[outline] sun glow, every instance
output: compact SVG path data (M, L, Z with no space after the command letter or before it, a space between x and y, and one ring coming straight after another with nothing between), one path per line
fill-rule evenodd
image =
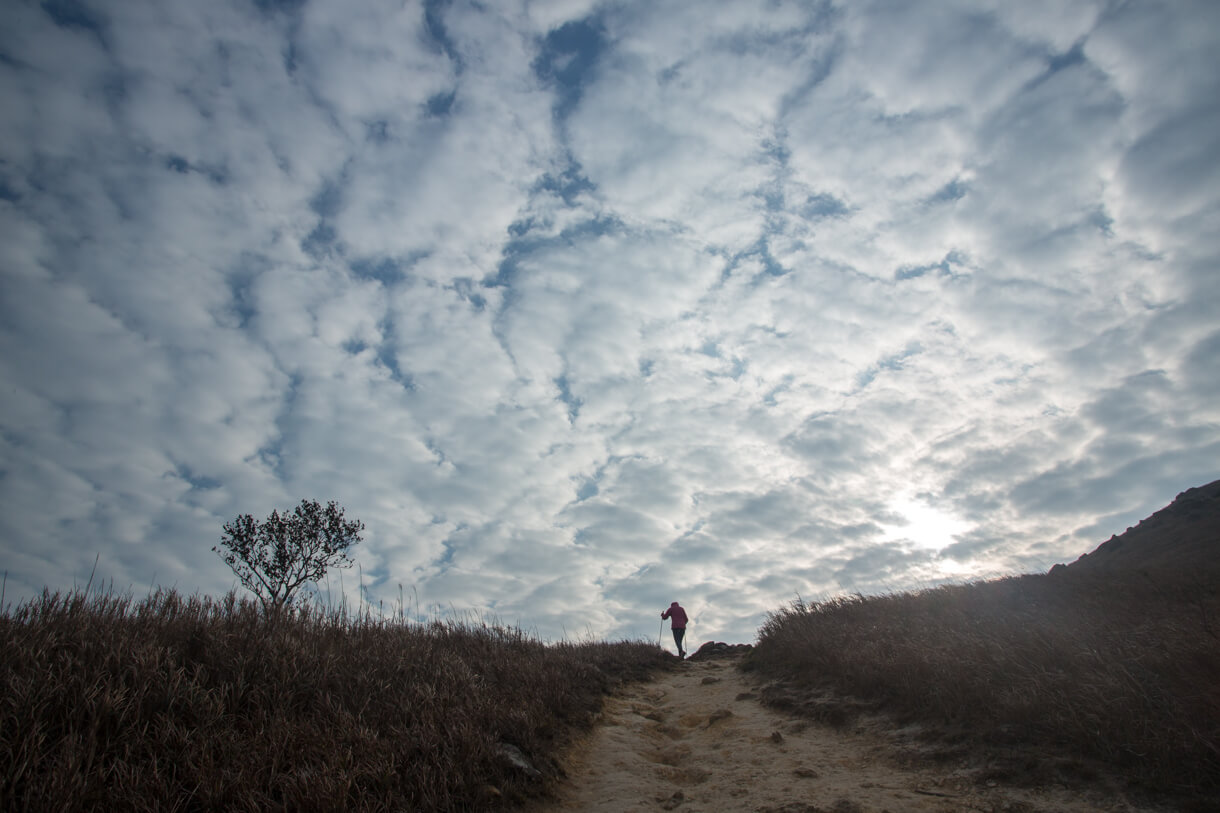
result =
M950 558L937 559L936 568L940 575L954 578L963 577L974 577L976 574L976 569L970 565L958 561Z
M913 499L903 498L890 503L890 507L893 512L905 518L906 523L894 525L882 524L887 533L883 541L908 540L921 549L940 550L953 543L954 537L963 533L970 529L970 525L948 513Z

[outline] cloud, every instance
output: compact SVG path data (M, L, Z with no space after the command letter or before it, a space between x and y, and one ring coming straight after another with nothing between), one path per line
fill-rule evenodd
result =
M779 3L747 9L732 3L375 3L356 11L329 1L148 7L58 3L15 6L0 36L0 105L17 112L0 122L0 523L9 597L84 582L93 566L115 585L223 592L234 580L210 549L228 518L332 498L367 525L358 574L336 574L322 589L428 616L471 613L518 623L545 636L653 636L654 613L678 598L692 613L696 639L749 640L768 611L790 600L1035 569L1071 559L1217 473L1215 224L1216 38L1212 5Z

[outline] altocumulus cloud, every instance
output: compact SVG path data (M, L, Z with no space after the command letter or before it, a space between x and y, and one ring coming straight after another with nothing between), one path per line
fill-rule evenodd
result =
M13 0L0 30L0 532L7 601L84 581L92 567L122 590L157 584L217 593L234 582L211 548L224 520L314 498L337 500L368 526L357 572L342 575L348 600L407 604L423 616L473 611L552 636L653 636L658 610L678 598L693 612L697 639L749 640L766 612L789 600L1039 569L1072 558L1219 471L1220 9L1215 3L452 2L105 2Z

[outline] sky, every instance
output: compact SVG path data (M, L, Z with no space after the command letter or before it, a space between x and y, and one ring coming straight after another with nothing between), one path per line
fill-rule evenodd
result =
M421 618L472 617L521 627L547 640L659 637L659 612L677 599L693 618L687 641L752 641L767 615L795 600L922 589L939 583L1045 570L1082 553L1220 474L1220 3L1203 2L841 2L337 0L0 0L0 559L6 603L95 581L141 596L156 586L216 595L240 586L214 551L226 520L332 499L366 526L353 570L331 572L323 594Z

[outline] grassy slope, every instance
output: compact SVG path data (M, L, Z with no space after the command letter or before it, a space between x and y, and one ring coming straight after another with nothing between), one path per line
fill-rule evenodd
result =
M47 594L0 617L0 809L13 810L405 810L471 810L508 806L537 791L544 781L513 765L504 746L517 747L545 777L555 776L555 756L573 731L590 724L604 694L623 679L643 679L672 659L655 645L634 642L544 645L513 629L469 625L420 625L306 612L270 620L248 601L189 598L163 591L137 603L122 597Z
M994 768L1010 775L1031 772L1046 780L1048 771L1071 770L1077 756L1117 769L1147 790L1203 799L1220 792L1220 581L1213 573L1160 571L1126 575L1058 572L868 598L857 596L815 604L797 603L770 616L748 665L787 687L771 693L776 702L833 722L849 719L855 710L879 710L957 743L950 753L987 753Z
M305 612L274 620L231 595L219 601L159 593L141 602L110 596L48 595L0 615L0 809L54 810L165 809L469 810L511 806L546 784L511 763L504 746L516 746L548 778L558 774L556 755L574 731L589 725L605 693L621 680L644 679L673 660L653 644L628 642L546 646L513 629L468 625L419 625ZM1072 781L1063 771L1088 770L1081 758L1121 771L1146 788L1207 806L1220 792L1220 568L1213 560L1220 481L1183 493L1175 504L1071 567L1053 572L902 594L793 605L771 615L747 664L776 681L770 701L835 723L873 709L920 726L946 756L984 755L992 772Z

